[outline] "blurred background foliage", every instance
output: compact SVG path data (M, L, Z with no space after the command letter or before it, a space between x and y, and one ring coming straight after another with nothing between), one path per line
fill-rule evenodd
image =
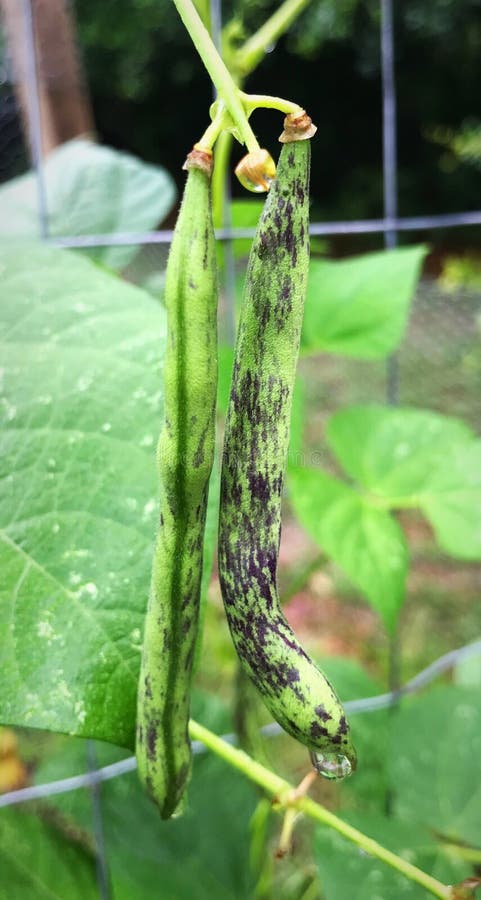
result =
M381 155L381 90L379 32L379 3L375 0L319 0L309 6L247 81L247 89L294 97L312 113L320 127L320 138L313 147L312 185L318 218L376 217L382 214ZM409 215L473 209L479 204L479 122L475 119L481 76L481 3L477 0L406 0L395 8L400 204L400 214ZM166 0L75 0L79 36L100 140L167 167L179 181L184 152L204 129L211 92L209 81L172 5ZM221 4L227 33L234 42L252 34L279 5L267 0L240 0ZM275 151L280 122L275 115L257 114L254 123L264 143ZM466 149L466 138L477 132L477 155Z

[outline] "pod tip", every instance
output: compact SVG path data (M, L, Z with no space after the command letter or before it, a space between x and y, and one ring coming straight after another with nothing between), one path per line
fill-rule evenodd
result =
M195 145L187 156L182 168L187 171L193 168L201 169L209 178L211 176L213 168L213 155L212 150L203 148L199 145Z
M284 121L284 130L278 139L282 143L287 143L309 139L315 135L317 128L313 123L309 115L303 110L299 110L298 112L287 115Z

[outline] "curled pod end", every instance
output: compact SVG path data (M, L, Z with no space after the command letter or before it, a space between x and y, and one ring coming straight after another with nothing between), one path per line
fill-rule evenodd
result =
M299 110L298 112L287 115L284 121L284 130L278 139L282 143L287 143L309 139L314 136L318 128L313 124L311 119L304 110Z
M194 145L193 149L187 156L182 168L187 171L193 168L201 169L209 178L211 176L213 168L213 154L211 149L204 148L199 145Z
M256 193L267 192L276 174L276 164L266 149L260 149L249 153L242 158L235 169L235 174L242 185L248 190Z

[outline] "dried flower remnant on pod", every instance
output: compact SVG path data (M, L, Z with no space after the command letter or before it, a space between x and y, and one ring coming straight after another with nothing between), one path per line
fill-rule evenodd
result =
M284 121L284 130L278 139L282 143L289 143L309 139L313 137L317 131L317 126L314 125L309 115L303 110L299 110L298 112L287 115Z
M266 149L259 149L246 154L240 161L235 169L235 174L242 185L248 190L257 193L267 192L276 174L276 167L274 161Z

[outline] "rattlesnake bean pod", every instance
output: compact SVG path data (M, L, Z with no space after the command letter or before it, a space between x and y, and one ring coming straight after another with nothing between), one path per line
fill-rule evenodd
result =
M187 158L188 175L168 261L165 291L168 327L164 377L164 420L158 447L158 467L160 478L160 526L154 555L150 596L146 616L138 699L137 740L136 752L140 777L165 819L174 813L181 799L191 769L191 751L188 733L190 685L198 625L204 532L209 478L214 458L217 369L217 284L214 236L210 200L209 155L195 150Z
M288 624L280 608L276 578L281 526L281 500L288 445L292 393L294 384L309 260L308 234L310 141L298 140L282 147L276 177L270 190L251 251L236 346L234 367L223 450L219 531L219 576L230 630L239 658L272 714L285 730L310 749L314 766L327 777L338 778L350 773L356 762L344 711L331 685L305 652Z

